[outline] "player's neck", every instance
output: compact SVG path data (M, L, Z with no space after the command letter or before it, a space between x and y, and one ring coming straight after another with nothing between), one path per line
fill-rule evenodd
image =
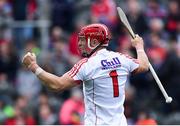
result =
M103 49L107 49L104 47L100 47L89 57L91 57L97 54L97 52Z
M99 47L96 51L96 52L103 49L107 49L104 47Z

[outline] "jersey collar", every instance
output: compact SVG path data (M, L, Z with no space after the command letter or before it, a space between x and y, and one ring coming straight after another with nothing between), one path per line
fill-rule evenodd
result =
M107 49L105 48L102 49L97 51L98 54L105 52Z

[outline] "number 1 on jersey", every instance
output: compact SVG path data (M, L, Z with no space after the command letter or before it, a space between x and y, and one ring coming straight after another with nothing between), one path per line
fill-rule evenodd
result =
M114 97L118 97L119 95L119 90L118 79L118 75L116 70L114 70L109 73L109 74L112 79L113 87Z

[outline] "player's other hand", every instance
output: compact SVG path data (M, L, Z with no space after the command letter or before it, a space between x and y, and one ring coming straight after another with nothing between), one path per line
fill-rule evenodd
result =
M142 37L140 37L140 36L136 34L134 39L131 40L132 44L132 46L136 48L136 50L144 50L144 43Z
M25 66L27 68L34 72L34 71L38 66L36 62L36 55L33 53L29 52L26 54L25 55L22 60L22 62Z

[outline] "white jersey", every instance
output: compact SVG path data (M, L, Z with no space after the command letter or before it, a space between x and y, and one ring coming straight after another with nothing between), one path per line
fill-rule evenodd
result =
M123 106L125 98L125 84L127 80L129 73L133 71L137 68L139 67L139 65L136 60L132 58L122 54L115 52L109 51L105 49L101 49L95 54L89 58L85 58L80 61L76 64L74 66L68 73L74 80L79 81L83 81L83 87L85 107L85 118L84 116L85 125L123 125L123 126L127 125L126 119L124 115L124 108Z

